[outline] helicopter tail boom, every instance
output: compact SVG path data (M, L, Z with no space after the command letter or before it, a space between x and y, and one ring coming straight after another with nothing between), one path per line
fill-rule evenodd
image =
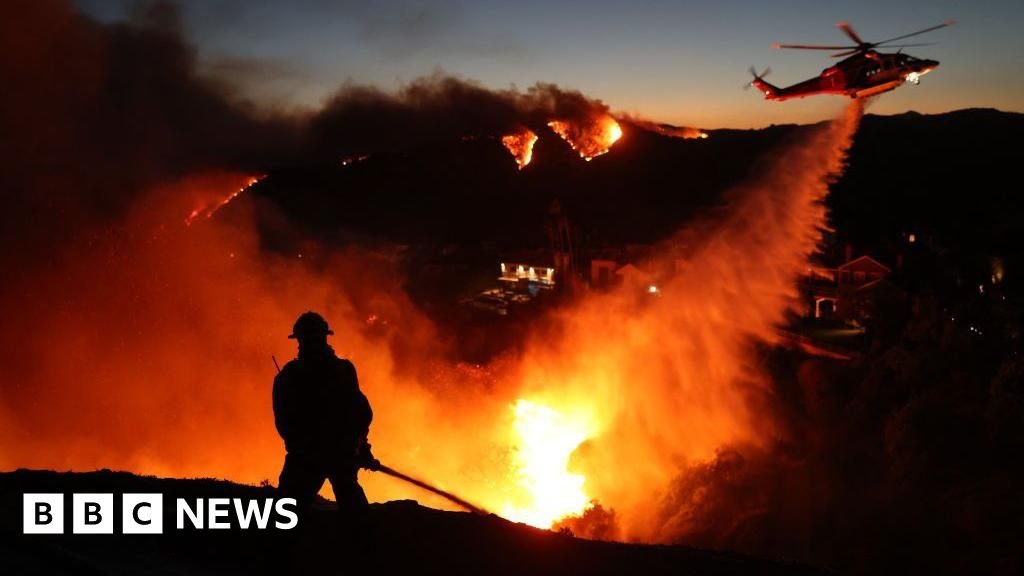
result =
M779 95L780 89L764 80L764 77L768 75L771 71L771 69L767 68L759 74L755 68L751 67L750 72L754 79L746 86L756 88L765 95L766 99L774 99Z

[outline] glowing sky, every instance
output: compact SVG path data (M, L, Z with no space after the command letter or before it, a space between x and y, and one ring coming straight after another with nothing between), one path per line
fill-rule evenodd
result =
M749 65L772 68L771 82L783 86L814 76L833 61L824 52L772 50L773 42L842 44L847 40L833 25L840 20L849 21L866 40L881 40L953 19L959 24L910 41L937 42L934 46L907 49L913 55L939 60L942 66L916 86L906 86L882 97L869 110L876 113L937 112L968 107L989 107L1024 112L1024 40L1019 27L1024 23L1024 3L1019 0L854 1L754 0L620 2L607 0L575 1L358 1L185 0L180 3L186 32L207 71L232 78L249 98L266 105L315 107L343 82L372 83L387 89L440 70L498 88L544 81L577 88L610 104L615 110L636 113L662 121L713 128L761 126L774 123L815 121L833 115L845 103L842 97L821 97L782 103L764 102L755 91L741 91ZM124 19L138 3L127 0L78 0L81 9L103 21Z

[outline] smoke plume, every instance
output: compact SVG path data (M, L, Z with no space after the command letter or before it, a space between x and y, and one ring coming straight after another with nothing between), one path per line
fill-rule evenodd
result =
M180 40L176 10L160 3L140 12L132 24L100 25L75 12L68 2L48 0L14 5L0 26L0 71L7 80L0 102L1 155L5 164L0 180L5 199L2 230L5 244L27 246L30 250L5 253L4 260L24 266L37 256L35 250L60 246L80 224L120 215L142 191L199 169L254 169L287 156L297 137L291 121L259 113L234 95L226 85L196 75L194 51Z
M3 138L4 243L26 248L3 256L11 274L0 295L8 316L0 339L9 356L0 397L0 468L115 468L172 476L218 476L249 482L276 478L283 452L270 413L271 354L284 361L294 355L286 335L295 316L308 309L321 310L334 325L337 352L354 360L376 413L371 440L380 459L493 510L530 508L538 500L519 477L517 416L558 413L586 435L568 463L595 501L596 535L647 542L736 543L772 500L771 487L748 479L776 477L780 447L791 432L780 417L760 351L775 335L796 297L795 283L827 224L822 199L840 170L860 115L859 106L777 151L752 181L731 191L719 212L665 240L649 265L658 296L646 298L644 285L586 298L552 315L524 349L479 366L450 361L459 336L442 334L409 300L387 252L314 246L315 257L265 252L254 222L276 212L267 202L243 196L235 217L181 222L195 207L223 198L269 167L309 155L333 158L420 145L439 139L545 131L550 120L586 124L610 115L606 104L551 84L498 92L443 75L420 80L393 94L358 86L342 87L321 110L303 117L259 113L219 83L196 75L194 54L178 36L173 12L162 5L130 25L98 25L57 1L19 4L20 15L3 21L0 67L11 82L0 107ZM372 498L421 497L383 478L365 479Z
M540 337L528 351L519 378L526 392L556 406L587 407L601 430L579 453L575 465L584 472L596 500L617 510L624 538L645 541L673 541L706 529L708 519L702 509L715 496L718 483L693 478L693 472L720 458L723 451L758 452L770 449L784 432L772 414L771 387L755 346L776 341L777 330L797 297L796 282L816 249L826 222L823 201L831 181L839 174L861 114L860 103L854 103L844 116L789 144L763 163L761 176L734 190L719 216L680 231L664 245L650 266L660 298L636 299L644 286L590 299L560 316L556 338ZM700 503L684 496L680 487L700 483ZM704 478L713 478L715 467Z
M589 124L609 115L609 107L599 100L588 98L578 91L565 89L549 83L538 83L523 92L516 89L492 90L468 81L439 73L413 81L393 94L370 86L348 85L338 90L312 120L310 130L317 149L339 157L390 150L420 147L428 142L457 140L461 138L500 137L528 129L539 133L552 119L577 124Z

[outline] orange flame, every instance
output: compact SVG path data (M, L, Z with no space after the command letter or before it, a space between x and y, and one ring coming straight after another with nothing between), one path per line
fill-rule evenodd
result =
M519 506L508 502L502 507L501 514L505 518L543 528L549 528L558 520L567 516L578 516L590 508L591 502L584 489L584 476L568 471L570 457L579 446L596 433L596 424L587 418L576 415L571 419L547 406L521 399L514 404L514 422L516 449L514 474L519 484L527 493L525 505Z
M215 212L232 201L239 195L260 181L265 178L265 175L249 177L241 187L222 198L202 205L192 210L184 220L185 226L190 226L197 218L201 217L208 219L212 217Z
M710 134L698 128L686 126L680 126L664 123L659 123L625 114L618 117L624 121L646 130L654 132L668 137L682 139L707 139Z
M519 169L521 170L531 162L532 158L534 144L539 138L532 130L526 129L524 131L502 137L502 143L512 155L516 162Z
M557 120L548 123L549 127L572 147L584 160L589 161L596 157L608 152L613 144L621 138L622 132L620 125L611 116L605 115L585 124L573 123Z
M523 355L520 380L527 397L542 398L544 405L561 414L588 414L586 434L548 433L551 450L587 438L569 457L582 490L561 502L597 501L616 510L621 538L646 541L672 540L702 528L687 509L666 511L659 508L689 464L709 462L724 448L762 449L777 432L773 421L756 408L766 397L764 373L750 347L757 342L774 342L786 312L795 302L796 284L817 246L826 222L823 203L830 181L838 174L859 121L861 106L855 102L845 117L823 127L785 151L765 175L735 191L725 217L679 233L647 266L662 271L657 284L658 298L642 298L651 287L647 281L624 285L619 291L589 297L560 318L554 337L541 333ZM549 502L528 518L546 520L566 510ZM543 503L544 487L533 491ZM692 245L683 253L674 247ZM578 505L569 514L580 514Z
M336 350L354 361L375 413L370 439L380 460L511 518L541 526L587 511L592 500L615 512L619 539L655 542L677 541L704 528L698 502L664 509L682 475L726 448L766 449L781 431L762 408L768 394L753 344L774 341L826 222L823 204L828 182L840 172L861 111L856 101L847 116L809 132L779 155L764 175L732 191L718 218L682 231L651 262L659 297L647 297L650 281L587 297L546 319L526 346L483 366L449 362L437 329L410 300L384 256L352 250L316 268L261 252L257 231L241 220L185 229L176 227L151 240L151 231L172 214L183 212L182 193L198 189L223 191L223 184L182 182L156 192L95 242L72 243L52 265L15 280L11 294L33 294L21 306L9 305L11 329L0 333L4 350L24 350L10 367L12 378L24 383L0 399L0 436L19 439L0 452L0 468L35 467L70 469L118 468L159 475L223 477L248 482L277 478L284 453L269 410L270 354L285 360L295 352L286 335L298 311L321 310L334 326ZM430 506L446 505L387 478L369 473L361 478L372 500L416 497ZM367 322L370 311L389 321ZM721 524L735 526L740 518L723 518ZM61 346L53 346L52 334L61 334Z
M362 162L368 159L370 155L368 154L362 154L360 155L352 156L344 158L340 161L342 166L347 166L361 162Z

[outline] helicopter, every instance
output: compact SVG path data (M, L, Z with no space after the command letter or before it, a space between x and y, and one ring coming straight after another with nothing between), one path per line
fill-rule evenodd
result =
M781 89L765 81L764 77L770 73L770 68L759 74L752 66L750 71L754 78L744 88L754 87L761 91L767 100L779 101L821 94L846 95L853 99L865 98L893 90L906 82L919 84L920 78L938 66L938 61L918 58L902 52L903 48L933 45L929 43L893 45L891 43L953 25L955 21L948 21L941 24L879 42L866 42L857 34L849 23L841 22L835 25L856 44L851 46L836 46L775 44L773 48L815 50L841 50L831 56L835 58L847 57L836 64L825 69L818 76ZM896 53L880 53L874 48L900 48Z

